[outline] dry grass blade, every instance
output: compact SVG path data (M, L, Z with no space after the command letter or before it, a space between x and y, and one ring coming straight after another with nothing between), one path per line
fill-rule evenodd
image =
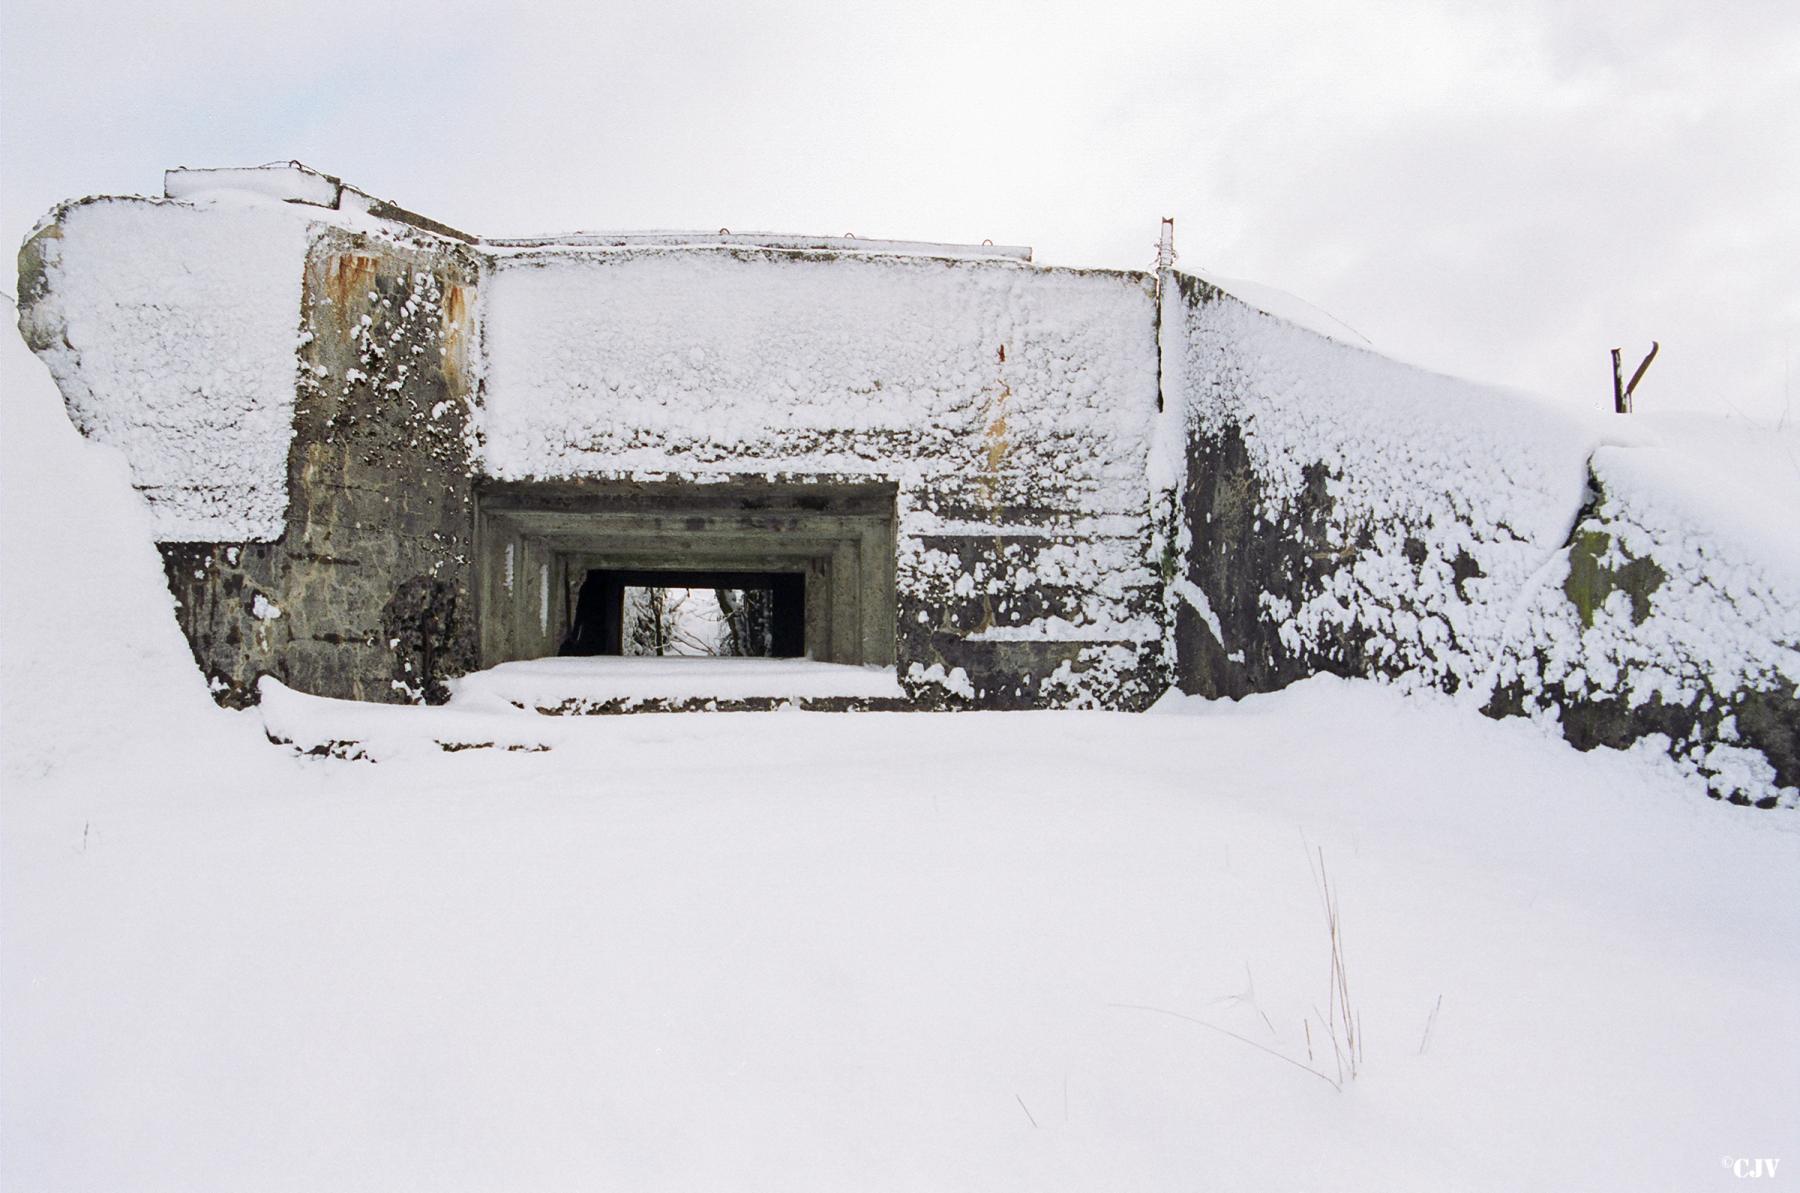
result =
M1441 1009L1443 998L1441 993L1437 998L1433 1008L1428 1017L1423 1033L1419 1050L1419 1055L1423 1055L1427 1052L1438 1014Z
M1138 1010L1165 1015L1201 1026L1229 1037L1297 1068L1325 1082L1341 1092L1341 1083L1329 1076L1260 1043L1239 1034L1200 1019L1163 1008L1139 1004L1109 1003L1110 1007Z
M1328 1006L1325 1014L1321 1015L1336 1054L1341 1078L1355 1079L1363 1058L1363 1041L1360 1018L1352 1003L1345 959L1343 925L1336 895L1331 885L1322 847L1316 849L1317 867L1313 872L1325 912L1330 948L1330 967L1328 987ZM1309 855L1309 867L1314 859Z

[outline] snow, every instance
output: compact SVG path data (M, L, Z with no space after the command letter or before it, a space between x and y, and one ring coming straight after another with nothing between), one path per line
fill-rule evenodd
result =
M288 452L293 423L302 273L309 235L305 210L263 198L234 194L188 203L104 199L78 203L59 211L60 234L46 241L53 286L48 299L34 307L31 333L66 395L70 419L92 438L121 448L150 504L156 537L163 541L275 541L285 530Z
M483 429L487 469L498 479L548 478L616 471L829 473L850 476L961 476L985 450L984 432L1004 415L1004 487L1054 481L1071 508L1091 516L1136 511L1142 506L1142 445L1155 404L1155 362L1147 295L1126 278L1036 270L1012 262L762 259L689 249L547 254L498 260L481 296L489 355Z
M605 249L644 247L734 246L890 256L921 256L934 258L1031 260L1032 250L1026 246L975 245L862 238L851 236L828 237L766 232L731 232L723 228L715 233L696 231L585 231L524 238L485 238L480 242L483 250L495 256L505 256L542 248L575 249Z
M0 333L0 631L0 791L7 796L86 755L109 756L147 745L190 739L195 746L220 745L220 728L232 719L215 706L178 626L153 539L152 515L130 489L129 471L117 450L82 438L65 416L60 395L43 366L15 335Z
M1686 413L1636 412L1628 418L1631 450L1606 449L1595 461L1605 489L1647 524L1661 527L1665 539L1684 535L1707 542L1732 555L1754 559L1792 591L1800 587L1800 424L1770 425L1741 417Z
M77 437L39 365L9 339L0 412L0 938L0 1106L7 1185L33 1189L1129 1188L1420 1190L1736 1188L1720 1157L1792 1157L1800 1055L1800 836L1789 820L1696 799L1692 781L1654 754L1576 753L1529 720L1490 721L1445 698L1323 677L1233 705L1169 697L1155 714L761 714L558 718L490 710L329 704L269 687L264 714L324 715L390 749L376 763L304 756L266 742L262 715L214 708L177 632L144 511L115 452ZM1347 975L1367 1040L1361 1074L1338 1089L1318 1078L1329 947L1315 871L1322 857L1343 920ZM444 751L434 741L505 722L518 734L491 749Z
M515 709L496 713L492 707L454 708L404 704L392 705L318 697L289 688L267 675L258 684L259 703L253 715L259 718L266 738L302 752L358 760L389 762L402 757L468 749L547 751L556 739L560 726L534 713L526 715Z
M1605 565L1618 570L1634 560L1651 561L1661 575L1644 609L1622 592L1612 592L1585 623L1560 591L1569 566L1559 555L1519 621L1518 642L1498 677L1539 691L1545 683L1596 698L1620 697L1632 709L1649 703L1702 708L1731 693L1746 691L1800 692L1800 537L1793 520L1800 480L1778 468L1784 457L1800 460L1800 434L1764 429L1752 439L1747 429L1695 416L1676 420L1675 428L1651 426L1639 446L1598 448L1591 465L1601 497L1582 530L1606 535ZM1800 807L1800 791L1781 783L1763 754L1743 748L1736 720L1727 716L1716 733L1664 744L1687 768L1710 777L1714 791L1731 797ZM1539 716L1556 716L1547 700L1533 704ZM1664 445L1671 429L1679 429L1681 448ZM1692 451L1690 445L1711 440L1712 450Z
M453 706L482 703L533 708L553 706L569 699L595 703L618 699L775 698L899 698L902 694L892 667L854 666L803 659L692 657L633 657L551 658L506 664L450 682Z
M164 194L171 199L206 198L220 192L243 192L287 202L297 202L328 208L336 207L341 187L339 181L296 163L290 165L237 168L170 169L164 173Z
M1288 324L1354 347L1369 348L1374 347L1367 338L1328 312L1289 292L1273 286L1244 279L1226 277L1203 271L1184 271L1223 291L1251 307Z
M1170 587L1173 594L1189 606L1209 630L1222 649L1226 645L1222 626L1203 589L1184 577L1172 582Z
M952 696L967 700L975 698L976 690L972 681L962 667L947 668L940 662L927 666L915 660L907 667L907 682L913 686L940 689Z
M1075 620L1052 615L1021 623L994 625L965 635L967 641L1096 641L1147 642L1161 639L1161 626L1152 618L1146 616L1118 621L1095 621Z
M824 663L803 659L664 657L551 658L506 664L449 681L452 696L447 706L381 705L311 696L291 689L267 676L260 682L258 711L266 737L305 752L382 762L440 752L473 749L532 751L560 749L592 740L581 727L584 713L598 709L689 703L699 708L730 707L733 703L772 701L793 709L810 700L900 700L904 695L893 669Z

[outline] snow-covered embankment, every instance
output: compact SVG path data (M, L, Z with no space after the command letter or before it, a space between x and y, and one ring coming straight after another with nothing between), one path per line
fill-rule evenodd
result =
M1188 476L1176 522L1182 567L1170 590L1183 689L1216 696L1271 689L1316 672L1388 677L1406 687L1441 687L1488 709L1556 722L1575 745L1659 750L1723 798L1761 806L1800 805L1800 535L1784 524L1800 506L1800 436L1697 417L1576 418L1521 395L1425 372L1294 326L1185 276L1164 295L1165 390L1186 437Z

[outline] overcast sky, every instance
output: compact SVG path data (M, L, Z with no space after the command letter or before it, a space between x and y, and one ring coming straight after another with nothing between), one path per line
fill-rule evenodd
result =
M381 4L368 0L5 0L0 9L0 215L14 244L57 199L95 193L159 193L162 168L300 159L381 196L481 235L594 229L721 228L1031 244L1045 264L1148 267L1162 215L1176 216L1181 264L1280 287L1323 307L1393 354L1460 375L1517 385L1594 408L1610 404L1609 347L1622 346L1631 364L1658 338L1664 349L1638 395L1642 409L1694 407L1800 421L1800 5L1795 0L1463 3L891 4Z

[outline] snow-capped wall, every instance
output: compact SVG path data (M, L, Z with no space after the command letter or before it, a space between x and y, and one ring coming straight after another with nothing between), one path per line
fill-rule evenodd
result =
M1180 502L1180 572L1169 593L1179 681L1185 690L1220 695L1270 689L1318 671L1379 676L1458 692L1496 712L1528 712L1558 720L1575 744L1624 746L1649 738L1728 799L1795 803L1800 783L1793 738L1800 715L1800 584L1777 534L1745 534L1712 498L1705 462L1624 444L1644 439L1638 424L1570 418L1527 397L1417 370L1276 319L1197 279L1181 277L1164 292L1165 391L1180 404L1188 435L1189 468Z
M1153 285L1145 275L1044 269L1016 260L724 248L555 249L496 253L483 283L482 316L487 354L481 427L486 472L501 480L642 476L697 479L751 476L893 481L898 487L898 588L902 670L963 697L1002 702L1142 702L1154 697L1159 579L1151 565L1147 460L1158 401Z
M272 200L235 197L184 203L137 199L98 199L61 207L21 254L21 328L57 380L74 423L91 438L120 447L130 464L134 483L148 500L158 538L164 541L274 540L286 527L288 449L293 424L302 273L308 248L307 219L297 209Z
M483 289L488 361L484 426L487 470L500 479L547 478L624 471L811 473L929 479L977 505L1048 501L1066 513L1139 515L1143 507L1143 459L1149 419L1156 409L1156 370L1147 282L1133 275L1046 270L1015 262L817 255L692 248L589 253L565 251L498 258Z

